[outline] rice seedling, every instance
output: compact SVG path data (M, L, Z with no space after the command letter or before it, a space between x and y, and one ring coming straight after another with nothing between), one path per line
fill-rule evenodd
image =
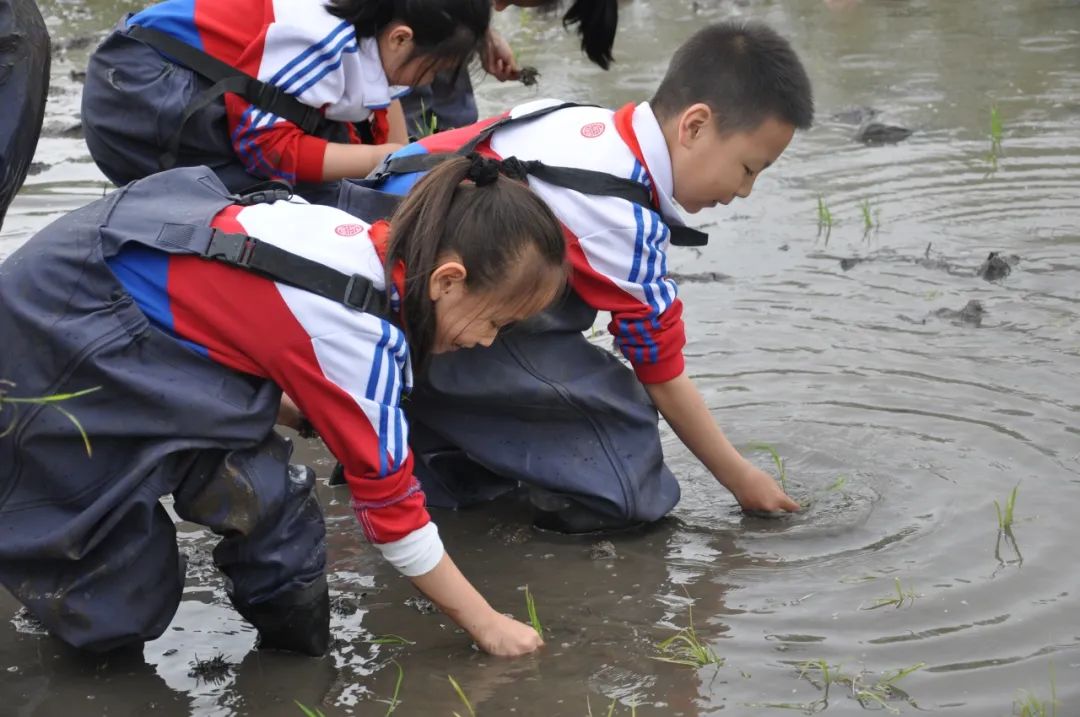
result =
M701 643L693 623L692 607L688 607L688 627L682 629L672 636L656 644L660 654L651 658L661 662L697 668L709 665L723 666L725 662L724 658L719 657L710 647Z
M1020 690L1014 700L1013 707L1013 714L1017 717L1057 717L1057 711L1058 701L1056 695L1056 683L1054 670L1052 662L1050 668L1050 699L1046 701L1040 700L1033 692L1026 690Z
M839 476L836 480L825 489L826 492L834 492L842 490L846 485L848 480L848 476Z
M1006 533L1011 533L1013 522L1014 524L1014 512L1019 486L1019 482L1012 490L1005 503L1004 510L997 500L994 501L999 527L999 532Z
M991 106L990 111L990 131L989 135L990 143L990 147L986 157L986 160L990 165L986 174L987 177L997 171L999 155L1001 154L1003 130L1003 124L999 110L996 106Z
M535 601L526 584L525 591L526 605L530 623L539 636L543 637L543 627L538 615L536 608Z
M470 717L476 717L475 711L460 685L452 676L448 675L448 679L460 699L465 706ZM455 717L461 717L457 712L453 712Z
M818 235L820 237L823 231L825 234L825 242L827 243L834 221L833 216L822 195L818 194L817 201Z
M880 208L874 209L873 210L869 199L863 199L860 204L860 209L864 224L864 238L868 237L870 233L880 227Z
M386 634L362 641L367 644L378 645L388 645L409 646L417 643L395 634Z
M16 385L12 382L0 379L0 413L6 405L11 407L11 414L8 424L0 429L0 438L7 436L17 428L20 407L26 405L38 405L50 407L62 414L76 427L83 441L88 457L92 456L92 450L89 438L85 430L74 414L62 407L59 403L82 397L100 390L99 386L75 392L38 397L13 397L7 391Z
M438 118L433 112L429 112L421 98L420 105L420 110L418 119L414 121L414 135L417 140L436 134L438 131Z
M1000 113L996 105L990 107L990 129L991 151L1000 151L1003 134L1003 124Z
M388 703L388 708L385 714L388 716L392 714L400 703L399 696L404 674L403 667L395 660L390 661L396 666L398 672L394 691Z
M921 596L912 590L905 590L899 578L894 578L895 590L895 595L887 596L875 599L873 604L861 609L868 610L878 609L882 607L891 606L897 608L902 607L905 603L912 604Z
M312 709L307 707L303 704L298 701L293 700L295 703L306 717L327 717L321 710L317 709Z
M754 442L747 445L748 449L756 451L763 451L769 453L777 469L779 482L786 492L787 487L786 478L786 471L784 462L776 448L770 444L762 442Z
M827 706L830 688L834 685L841 685L850 691L850 695L864 707L873 706L891 713L898 713L897 709L889 704L889 700L902 699L911 703L910 697L896 686L896 683L913 673L925 667L925 662L887 672L872 681L869 673L862 671L853 674L844 672L839 665L831 666L822 658L799 663L799 677L806 679L825 693L820 700L806 704L815 712Z

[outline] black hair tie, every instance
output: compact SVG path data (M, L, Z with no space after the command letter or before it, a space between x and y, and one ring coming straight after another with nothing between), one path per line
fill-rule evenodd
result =
M528 180L528 176L540 163L532 160L528 161L519 160L516 156L511 156L501 160L501 170L504 176L515 180L524 182Z
M467 156L471 162L464 178L471 180L479 187L485 186L496 182L500 173L500 162L474 153Z

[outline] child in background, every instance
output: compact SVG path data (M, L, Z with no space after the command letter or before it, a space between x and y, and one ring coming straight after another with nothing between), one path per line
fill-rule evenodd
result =
M425 154L453 152L478 140L477 150L495 157L515 157L531 175L529 184L548 203L565 228L572 267L572 292L560 306L500 337L493 346L438 358L408 403L419 474L431 505L453 507L489 499L522 483L529 485L539 526L569 532L584 532L657 520L676 506L680 485L664 463L656 416L658 409L685 445L748 511L796 511L799 507L771 477L741 456L725 436L687 372L684 359L683 305L667 272L667 251L674 233L686 234L675 203L690 213L748 196L761 173L778 160L796 131L812 124L813 106L810 79L789 43L764 24L728 22L702 28L676 52L653 100L614 111L542 100L512 110L509 115L427 138L396 153L386 167L382 189L401 194L411 186ZM581 335L592 327L598 311L611 312L609 330L633 371ZM572 189L558 179L559 168L606 174L605 190ZM636 189L645 198L637 201L610 195L611 186Z
M543 644L535 630L489 606L447 556L415 476L401 397L431 355L492 343L501 327L539 312L562 292L566 278L565 242L556 218L525 184L499 176L498 162L475 157L450 160L423 180L395 214L392 224L365 225L338 209L279 199L269 190L237 200L206 167L175 169L146 178L53 223L0 264L0 336L19 339L0 355L0 373L28 395L54 394L101 386L101 390L66 403L89 438L57 411L27 410L0 441L0 580L55 636L79 648L102 652L153 640L166 630L181 600L186 563L177 549L173 520L159 501L170 494L178 516L207 526L223 538L213 552L236 609L259 630L259 646L323 655L330 637L324 525L310 468L288 464L292 445L273 430L283 390L289 393L344 467L355 513L366 536L386 558L490 654L518 656Z
M478 115L471 79L468 73L439 73L429 86L418 88L402 99L409 136L419 136L428 133L427 128L443 131L468 125L477 121ZM568 28L575 25L581 38L581 47L591 61L606 70L613 60L612 51L618 20L618 0L575 0L562 16L563 25ZM520 73L512 48L494 28L489 28L487 38L480 52L481 65L485 72L501 82L519 79ZM498 13L511 6L527 8L548 8L560 5L559 0L493 0L493 7Z
M182 0L168 0L125 18L89 59L82 111L87 143L95 162L114 184L122 184L173 166L209 165L234 192L266 180L282 180L308 194L309 188L345 177L364 177L383 157L408 139L398 99L413 86L428 84L439 70L455 71L468 62L485 37L491 13L489 0L328 0Z

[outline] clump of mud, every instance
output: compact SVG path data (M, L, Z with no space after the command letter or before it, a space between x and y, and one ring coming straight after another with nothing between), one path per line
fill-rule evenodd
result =
M976 271L976 275L990 282L999 281L1005 278L1011 273L1012 267L1018 264L1020 259L1018 255L1003 255L998 252L994 251L989 253L987 259L980 265Z
M438 613L438 609L431 601L426 598L417 596L408 599L405 601L405 605L413 608L418 612L425 615Z
M225 681L234 671L235 665L230 662L220 653L204 661L197 658L191 665L188 676L204 683L217 684Z
M533 66L524 66L520 68L518 80L526 87L531 87L538 84L538 80L541 74L537 68Z
M589 553L590 559L596 561L609 560L613 560L617 558L617 552L613 542L606 540L602 540L590 546Z

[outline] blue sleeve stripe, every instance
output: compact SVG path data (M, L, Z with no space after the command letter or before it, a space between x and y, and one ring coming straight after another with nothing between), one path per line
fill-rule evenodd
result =
M312 77L303 85L291 93L297 96L301 95L320 81L328 74L338 69L341 65L345 54L357 53L359 49L356 43L343 48L336 62L325 66L320 72Z
M633 212L636 224L636 230L633 259L630 271L628 277L628 281L639 283L640 279L642 257L644 250L643 244L645 235L642 209L639 205L633 204Z
M326 47L337 39L342 32L352 30L351 24L343 20L324 38L311 46L284 66L269 79L269 83L281 86L283 89L311 70L320 60L314 62L303 68L294 76L286 80L285 76L298 65L314 54L320 52ZM350 33L350 39L355 37L354 33Z

